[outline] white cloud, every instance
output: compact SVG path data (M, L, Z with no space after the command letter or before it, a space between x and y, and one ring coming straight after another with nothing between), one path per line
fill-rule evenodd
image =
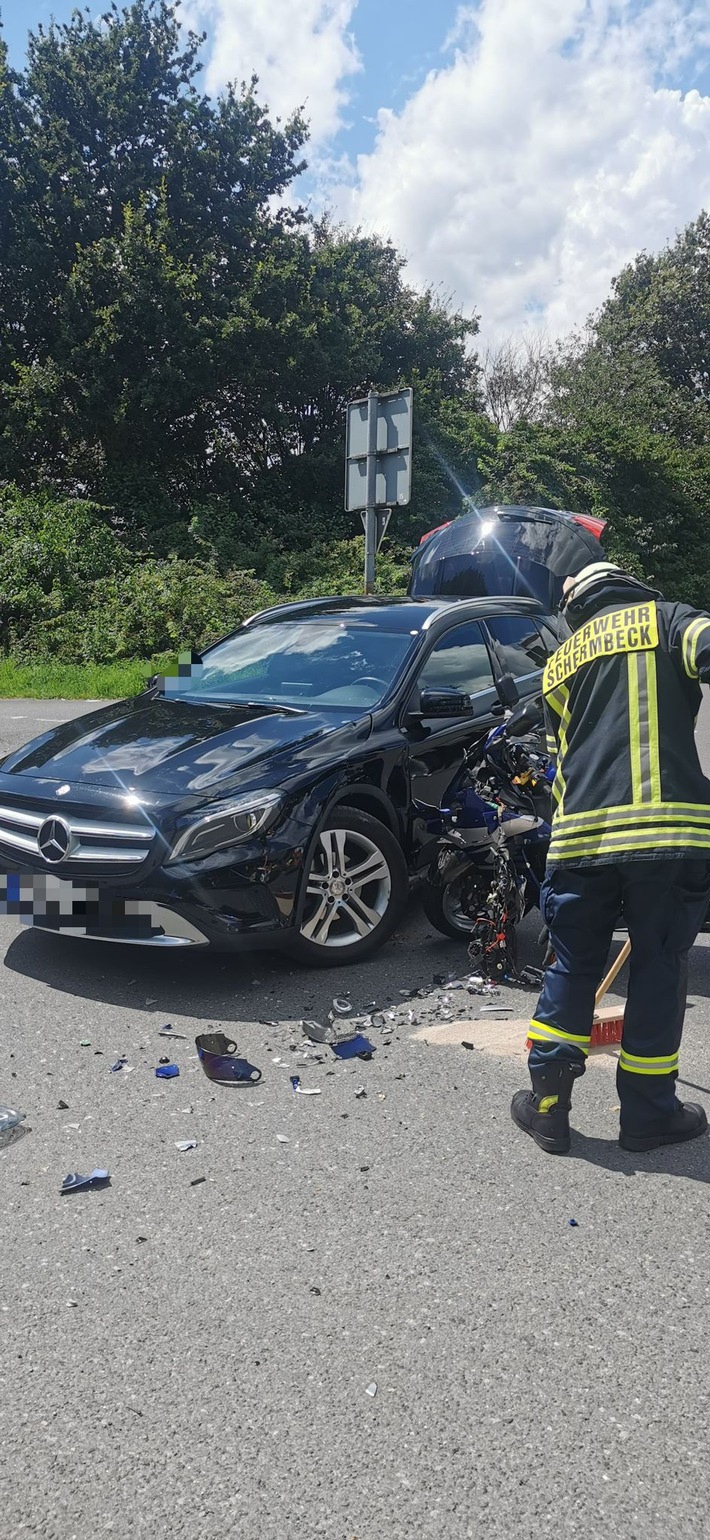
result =
M310 123L311 142L317 146L333 136L339 128L348 94L343 82L362 67L349 27L358 0L189 0L186 8L191 24L204 26L208 33L210 53L206 71L206 88L215 94L229 81L248 79L255 72L259 78L259 98L269 109L271 116L285 119L302 106Z
M678 80L693 80L710 47L710 12L692 0L482 0L461 8L452 37L453 58L429 76L400 113L380 111L374 152L359 157L356 184L339 189L336 208L341 217L392 237L408 259L411 279L444 289L461 307L481 312L483 336L494 339L528 324L541 325L557 336L579 322L606 296L611 278L640 248L656 249L710 202L710 97L695 89L680 90Z

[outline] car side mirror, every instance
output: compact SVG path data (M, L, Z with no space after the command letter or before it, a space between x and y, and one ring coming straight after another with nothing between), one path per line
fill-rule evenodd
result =
M501 676L497 682L497 691L501 702L506 709L513 709L519 702L519 693L514 680L511 674L508 673Z
M472 717L474 713L473 701L468 693L452 688L442 688L438 689L424 689L420 695L419 707L416 713L417 717L442 719L459 717L464 718Z
M512 712L506 723L506 731L509 736L524 736L528 733L542 726L544 720L542 704L539 698L532 698L517 706Z

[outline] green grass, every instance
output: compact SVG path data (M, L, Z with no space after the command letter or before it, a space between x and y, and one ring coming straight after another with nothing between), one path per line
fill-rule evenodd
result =
M124 661L113 664L96 664L76 665L46 662L20 664L9 658L0 658L0 698L73 699L118 699L138 693L144 686L148 677L158 669L155 663L138 660Z

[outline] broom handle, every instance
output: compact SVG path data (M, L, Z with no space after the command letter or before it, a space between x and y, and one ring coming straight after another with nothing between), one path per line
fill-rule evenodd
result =
M629 937L625 943L609 971L602 981L596 993L595 1000L595 1006L599 1004L611 986L618 974L630 955L631 949L631 942Z

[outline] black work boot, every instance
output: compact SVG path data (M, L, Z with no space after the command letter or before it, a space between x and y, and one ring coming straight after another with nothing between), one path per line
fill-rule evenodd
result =
M532 1090L517 1092L512 1099L511 1114L516 1125L530 1135L541 1148L549 1153L568 1153L570 1146L569 1114L571 1107L571 1091L574 1080L584 1073L585 1065L556 1061L545 1067L530 1070Z
M637 1135L626 1133L622 1127L619 1136L619 1145L626 1150L637 1152L652 1150L665 1145L685 1142L704 1134L709 1126L704 1108L698 1104L684 1104L677 1100L675 1110L665 1126L655 1133L651 1132Z

